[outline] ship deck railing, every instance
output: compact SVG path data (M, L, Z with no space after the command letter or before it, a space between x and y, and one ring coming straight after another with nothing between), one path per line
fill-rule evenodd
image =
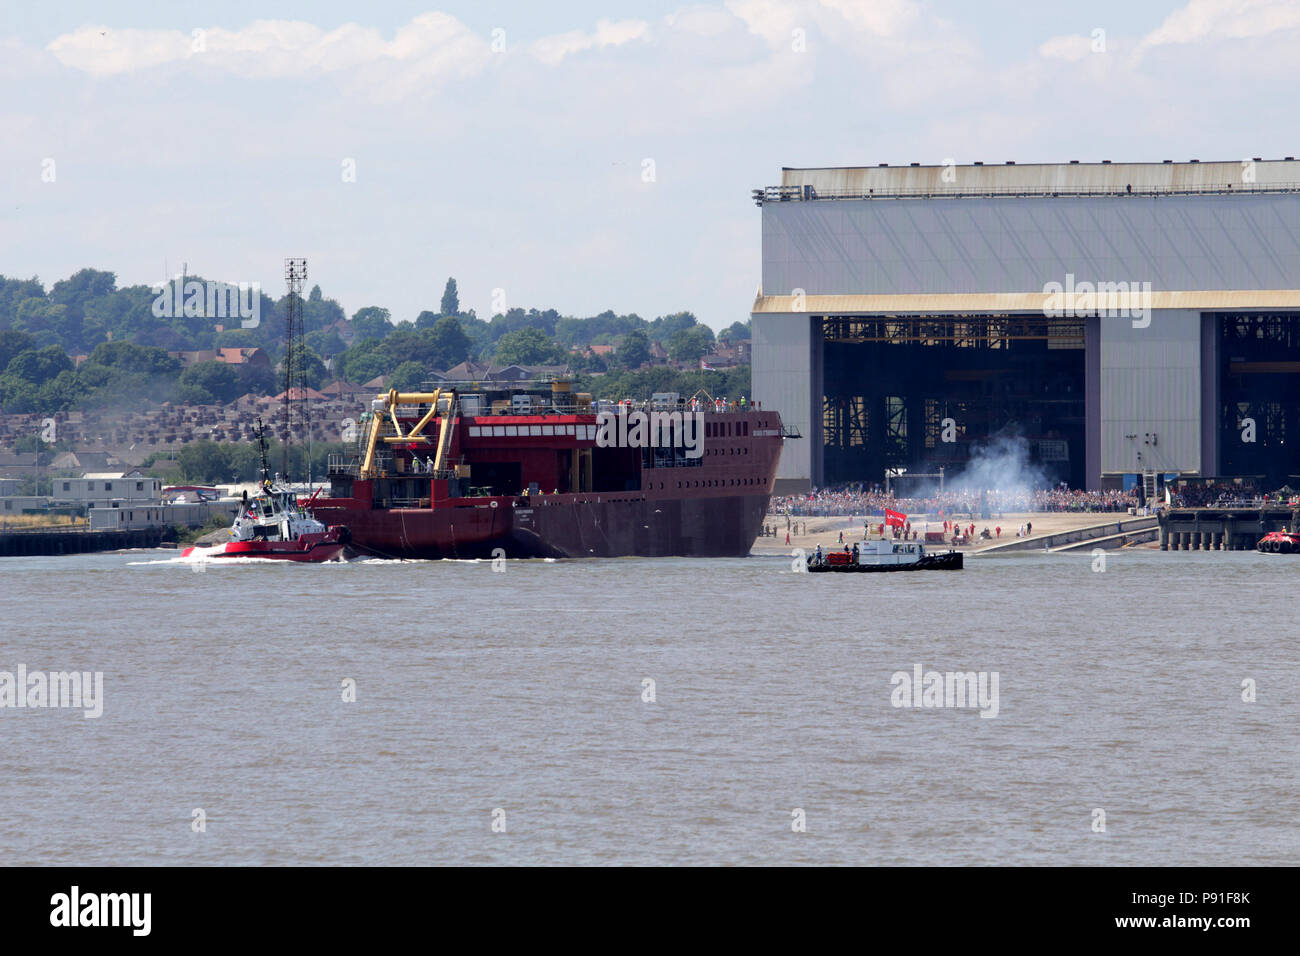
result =
M327 458L327 474L359 477L360 469L360 462L353 456L332 453Z
M636 402L624 404L610 400L598 400L589 405L569 405L539 404L526 409L512 408L496 411L485 409L472 414L462 409L458 412L457 418L491 418L509 416L586 415L593 417L603 413L619 414L622 408L630 411L690 414L698 413L707 415L722 414L732 415L763 411L752 403L742 405L734 402L720 408L712 403L703 403L694 408L687 402L674 403ZM410 413L399 413L399 419L406 422L420 418L427 409L427 405L403 406L413 409ZM385 425L383 435L395 435L390 425ZM431 440L432 436L424 435Z
M669 403L645 401L626 404L611 400L593 400L590 405L567 404L557 405L552 403L540 404L527 408L508 408L496 412L486 409L476 414L468 414L462 409L459 417L485 418L503 416L540 415L596 415L602 412L618 412L621 407L634 411L649 411L691 413L696 411L708 414L732 414L762 410L750 403L743 405L732 403L720 408L711 403L703 403L694 408L687 402Z
M710 402L702 402L694 408L688 400L673 403L646 401L623 403L612 400L600 400L588 408L578 408L570 406L557 407L556 410L563 414L598 414L602 412L618 413L623 407L631 411L677 413L688 414L697 412L705 414L733 414L762 411L750 402L743 405L735 402L720 406Z
M331 453L327 458L327 475L359 478L361 469L361 455ZM376 455L373 465L376 472L387 472L391 474L395 472L392 454Z
M455 465L464 463L463 459L451 462L452 466L436 471L427 471L422 461L420 470L396 471L392 457L384 456L376 459L374 467L377 474L385 474L390 477L406 477L415 476L432 479L452 479L456 477ZM347 476L355 478L361 478L361 462L359 457L341 454L330 454L327 463L327 476Z

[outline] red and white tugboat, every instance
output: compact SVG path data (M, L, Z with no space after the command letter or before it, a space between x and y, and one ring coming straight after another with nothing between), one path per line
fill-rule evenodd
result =
M246 497L232 526L228 542L208 547L191 547L184 550L181 557L212 558L238 557L313 562L325 562L337 557L351 541L349 529L343 526L328 526L310 516L308 509L315 497L302 506L291 489L270 479L266 459L266 445L260 420L258 436L261 453L261 492L250 500Z
M1268 533L1257 542L1257 551L1263 553L1300 554L1300 533L1282 530Z

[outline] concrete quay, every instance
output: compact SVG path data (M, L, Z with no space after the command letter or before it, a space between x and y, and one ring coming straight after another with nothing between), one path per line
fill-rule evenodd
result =
M1186 508L1165 509L1159 516L1160 550L1253 550L1261 537L1270 532L1300 527L1300 506L1279 503L1275 505Z

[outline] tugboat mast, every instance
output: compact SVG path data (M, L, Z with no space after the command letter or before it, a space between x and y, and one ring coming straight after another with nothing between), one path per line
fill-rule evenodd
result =
M303 258L289 258L284 261L287 291L286 308L284 374L284 436L282 450L282 477L286 483L290 481L289 459L292 436L300 428L309 430L306 394L304 362L302 352L304 348L302 288L307 277L307 260ZM298 398L294 398L295 387L299 390Z
M259 415L256 421L260 455L261 487L265 490L269 490L272 484L270 476L267 455L268 447L265 438L265 427Z

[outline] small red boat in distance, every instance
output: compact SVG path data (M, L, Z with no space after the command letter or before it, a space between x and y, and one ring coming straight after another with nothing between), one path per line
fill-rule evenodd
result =
M1300 533L1284 531L1275 531L1267 534L1257 542L1257 551L1264 553L1300 554Z

